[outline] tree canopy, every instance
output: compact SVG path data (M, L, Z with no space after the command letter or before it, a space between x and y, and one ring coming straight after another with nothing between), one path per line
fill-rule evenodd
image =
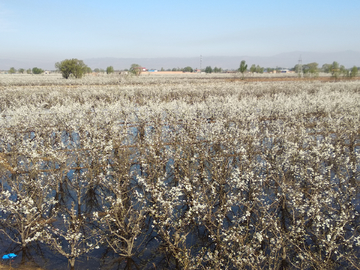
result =
M334 61L331 67L331 73L333 78L337 79L339 77L340 71L340 67L338 62Z
M250 68L250 72L253 73L257 72L256 71L256 66L254 63Z
M92 69L90 67L86 66L86 73L92 73Z
M257 65L253 64L250 68L250 72L253 73L262 73L264 72L264 68L259 66L260 65Z
M76 78L82 78L85 73L87 72L88 68L84 63L82 60L74 59L66 59L61 62L56 62L55 67L61 72L63 77L67 80L70 76L74 76Z
M244 73L247 69L248 65L247 65L245 60L242 60L240 64L240 66L238 70L241 74L242 72L242 77L244 77Z
M207 66L205 69L205 73L212 73L213 71L214 70L210 67L212 66Z
M9 74L12 74L16 73L16 69L13 67L12 66L9 70Z
M137 76L139 76L140 75L142 71L142 67L138 64L132 64L129 70L130 72L131 73Z
M357 76L358 72L358 68L356 66L352 66L354 67L352 68L350 73L350 77L352 77L352 78Z
M44 72L45 71L40 68L35 67L32 69L32 73L35 74L40 74Z
M189 66L188 66L184 68L183 71L184 72L193 72L193 69Z
M327 63L323 64L321 70L322 68L322 71L326 73L330 73L332 69L332 64L325 64Z
M220 68L214 67L213 72L216 73L221 73L222 72L222 68Z
M114 71L114 70L113 66L108 66L106 70L106 73L109 74L113 73Z
M264 67L260 67L258 64L256 67L256 72L259 73L264 73Z
M303 70L304 74L309 74L310 76L314 76L314 77L318 76L319 73L318 68L318 63L314 62L310 63L303 65Z

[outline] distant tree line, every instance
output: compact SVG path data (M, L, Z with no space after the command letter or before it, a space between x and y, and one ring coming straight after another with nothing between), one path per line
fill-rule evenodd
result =
M250 68L250 72L253 73L264 73L264 67L261 67L258 65L253 64Z
M211 66L207 66L204 71L206 72L204 73L221 73L223 72L222 68L214 67L213 69Z
M330 73L333 78L337 79L341 77L353 78L358 76L358 71L360 67L353 66L351 69L347 69L342 65L335 61L331 64L323 64L321 68L319 68L319 63L313 62L301 65L301 68L298 63L290 70L294 71L300 75L311 77L318 77L320 72ZM82 60L74 59L66 59L61 62L57 62L55 65L56 68L62 75L66 79L70 77L79 78L83 77L84 74L94 72L111 74L115 72L113 66L108 66L105 70L100 68L96 68L93 70L85 64ZM245 73L249 71L251 73L262 73L266 72L270 73L281 68L265 68L258 65L252 64L249 70L245 60L241 60L239 68L235 71L241 72L243 79ZM19 68L17 71L13 66L8 71L9 74L13 74L17 73L22 74L26 73L29 74L41 74L45 71L37 67L30 69ZM221 68L208 66L206 68L201 70L201 72L210 73L220 73L228 71ZM133 63L128 71L132 74L139 76L142 71L142 66ZM176 67L178 68L167 69L167 71L198 72L200 70L196 68L194 70L191 66L187 66L183 68ZM161 71L166 71L162 66Z
M35 67L31 69L30 68L26 70L26 73L29 74L41 74L45 71L43 69L36 67ZM21 68L17 70L13 67L11 67L8 72L10 74L14 74L16 73L23 74L25 73L25 69Z
M319 75L319 72L330 73L333 78L337 79L340 77L345 77L352 78L357 76L359 68L355 66L349 69L346 69L344 65L341 65L337 62L335 61L331 64L323 64L321 68L318 67L318 63L314 62L302 65L300 69L299 64L296 64L293 69L296 73L301 74L301 73L305 75L305 76L316 77Z

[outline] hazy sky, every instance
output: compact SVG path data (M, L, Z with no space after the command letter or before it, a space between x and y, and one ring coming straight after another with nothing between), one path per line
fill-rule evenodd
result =
M284 52L301 51L332 52L346 50L360 51L359 17L360 11L360 0L341 1L337 0L302 0L298 1L268 0L245 1L189 0L145 0L126 1L114 0L0 0L0 59L28 60L33 59L58 61L67 58L75 58L118 57L122 58L143 57L196 57L200 55L209 56L269 56Z

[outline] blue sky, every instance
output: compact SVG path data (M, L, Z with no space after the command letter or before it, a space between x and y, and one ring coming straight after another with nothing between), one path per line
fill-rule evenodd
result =
M81 59L103 57L138 58L171 57L222 56L271 56L282 52L301 51L330 52L349 50L360 51L359 17L360 7L360 0L340 1L327 0L323 1L310 0L292 1L275 0L239 1L186 0L178 1L148 0L126 1L105 0L101 1L87 0L0 0L0 59L28 60L33 59L58 61L67 58L77 58Z

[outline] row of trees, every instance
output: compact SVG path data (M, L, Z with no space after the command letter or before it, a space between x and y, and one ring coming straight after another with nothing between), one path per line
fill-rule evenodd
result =
M40 74L44 72L45 71L40 68L35 67L31 69L30 68L26 70L26 73L29 74ZM18 72L18 73L23 74L25 73L25 69L21 68L17 70L13 67L11 67L8 72L10 74L14 74Z
M256 67L254 63L250 68L250 72L253 73L264 73L264 67L260 67L258 64Z
M82 78L84 74L93 72L92 71L92 69L86 65L85 64L82 60L74 59L67 59L62 61L55 64L56 69L61 73L63 77L67 79L70 77L78 78ZM31 69L26 70L27 75L28 74L40 74L44 72L45 71L39 68L35 67ZM17 72L22 74L26 71L22 68L21 67L18 71L13 67L12 66L9 70L9 74L14 74ZM110 74L114 72L114 68L112 66L108 66L106 70L106 74ZM93 70L96 72L102 72L105 70L95 69Z
M341 76L345 77L349 77L352 78L357 76L358 74L358 67L354 66L350 69L346 69L344 65L341 65L337 62L335 61L331 64L325 64L320 68L318 67L318 63L314 62L302 65L301 68L297 63L293 69L296 73L300 74L302 73L305 75L314 76L318 76L320 72L331 73L332 77L337 78Z
M211 66L207 66L205 69L205 73L221 73L223 72L222 68L214 67L213 70Z
M67 79L71 77L77 78L81 78L85 75L84 74L92 72L91 68L84 64L85 63L81 60L75 59L66 59L61 62L57 62L55 65L56 69L60 72L65 79ZM141 75L142 68L140 65L136 64L132 64L129 71L133 74L137 76ZM106 74L110 74L114 73L114 69L113 66L108 66L106 69ZM103 70L98 69L94 69L95 72L103 72Z
M331 73L332 77L337 78L341 76L346 77L356 77L358 74L358 68L355 66L350 69L347 69L342 65L335 61L331 64L324 64L321 69L318 67L318 63L314 62L302 65L296 64L292 70L299 74L302 74L315 77L318 76L320 71L327 73ZM67 59L55 64L56 68L62 75L66 79L70 77L79 78L83 77L84 74L92 72L91 68L86 65L82 60L74 59ZM142 71L142 66L133 63L128 71L132 74L139 76ZM248 68L245 60L242 60L237 71L241 73L243 78ZM253 64L249 70L252 73L264 73L264 67ZM223 72L222 68L207 66L204 71L207 73L219 73ZM44 72L42 69L35 67L32 69L27 69L26 74L40 74ZM194 72L194 69L189 66L181 69L179 68L173 68L172 71ZM25 69L21 68L17 71L13 66L9 70L9 74L20 73L25 73ZM110 74L114 73L114 69L113 66L108 66L105 73ZM93 72L105 72L105 70L96 68ZM267 68L267 72L273 71L275 69Z
M359 68L354 65L351 69L347 69L343 66L345 65L341 65L335 61L331 64L324 64L321 69L318 67L318 63L314 62L306 64L300 66L299 64L295 65L292 70L299 74L303 74L314 77L318 76L320 71L327 73L331 73L332 77L339 78L340 76L353 78L357 76ZM248 66L245 60L242 60L239 68L237 71L241 73L244 78L244 73L248 70ZM254 64L250 68L250 73L264 73L264 68ZM272 72L274 69L267 68L267 72Z
M242 60L240 64L240 66L238 70L236 70L242 74L242 78L244 78L244 73L247 71L248 65L247 65L245 60ZM250 68L249 72L250 71L252 73L264 73L264 67L261 67L258 65L253 64ZM267 68L268 73L269 72L275 70L273 69Z
M358 68L355 66L354 66L350 69L346 69L343 65L339 65L339 63L335 61L331 64L324 64L322 67L322 71L326 72L327 73L331 73L333 77L338 78L339 76L350 77L356 77L358 74Z
M62 70L67 74L69 70L73 70L73 74L75 78L74 72L75 73L79 76L79 71L84 64L81 60L74 59L68 60L68 59L61 62L55 64L55 68L62 73ZM13 74L17 73L22 74L28 73L26 74L40 74L44 72L44 70L40 68L36 67L35 67L31 69L30 68L26 70L22 68L18 69L18 70L13 67L11 67L8 71L9 74ZM97 72L105 72L108 74L110 74L114 72L114 68L112 66L108 66L105 70L97 68L96 68L92 71ZM92 69L89 67L85 65L84 73L91 73ZM74 66L77 66L77 73L75 70ZM59 67L63 69L61 70Z

